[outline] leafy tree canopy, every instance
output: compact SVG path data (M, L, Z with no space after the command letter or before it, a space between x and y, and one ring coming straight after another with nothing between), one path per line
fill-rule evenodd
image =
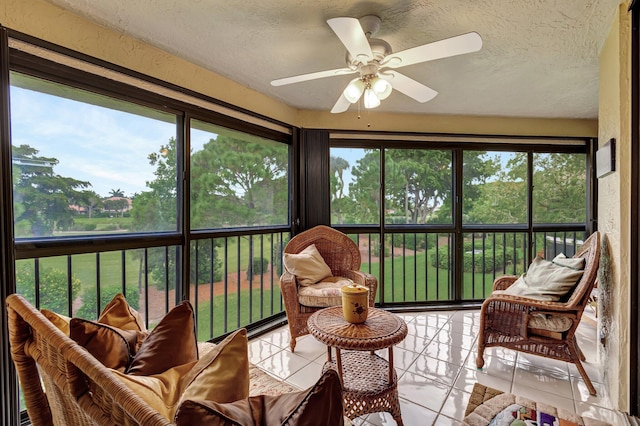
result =
M17 237L50 236L58 229L65 229L71 226L73 222L73 213L69 207L74 201L84 199L83 189L92 185L88 182L61 176L54 172L54 168L58 163L57 158L38 156L38 150L27 145L13 146L13 176L14 198L15 231Z

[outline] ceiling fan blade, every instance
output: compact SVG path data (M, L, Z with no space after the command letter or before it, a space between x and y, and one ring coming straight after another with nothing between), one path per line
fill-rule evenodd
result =
M392 70L381 72L380 76L391 84L394 89L412 98L421 103L429 101L435 97L438 93L438 92L404 75Z
M356 72L356 70L352 70L348 68L339 68L341 69L336 69L316 72L294 76L290 77L282 78L271 81L271 86L280 86L295 83L316 79L324 78L329 77L340 75L345 75L352 74Z
M474 52L480 50L482 46L482 39L478 33L474 32L460 35L408 49L388 55L383 61L382 66L390 68L397 68L428 61Z
M373 59L373 54L367 38L358 19L347 17L340 17L327 20L327 22L347 49L353 58L358 59L363 62L366 62Z
M333 108L331 109L331 113L341 113L347 111L349 107L351 104L344 95L345 94L341 94L339 98Z

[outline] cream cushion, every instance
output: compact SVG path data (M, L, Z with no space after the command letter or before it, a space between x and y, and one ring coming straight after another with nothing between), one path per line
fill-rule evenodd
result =
M563 332L569 330L573 323L571 319L565 316L555 315L537 314L531 315L528 325L529 328L546 330L553 332Z
M570 291L575 286L582 276L584 268L584 259L580 258L566 258L562 253L551 261L536 257L525 274L521 275L510 287L503 291L495 291L494 293L499 293L530 298L545 301L558 301Z
M341 277L329 277L311 286L300 287L298 294L298 300L301 305L312 307L321 307L342 306L342 300L341 287L348 285L352 285L353 281L347 278Z
M296 276L297 282L302 286L306 286L314 284L328 277L332 277L332 272L330 268L325 262L321 255L314 244L312 244L297 254L291 253L284 253L283 258L283 262L285 267L288 272Z

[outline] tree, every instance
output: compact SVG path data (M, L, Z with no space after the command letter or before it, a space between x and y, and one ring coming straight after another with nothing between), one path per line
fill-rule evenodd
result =
M330 174L332 193L331 191L332 200L340 199L344 197L344 184L343 175L344 171L350 169L350 164L344 159L340 157L332 156L330 158Z
M88 182L61 176L55 173L53 169L58 163L57 158L38 156L38 150L27 145L13 146L13 172L15 231L17 237L51 236L56 229L70 226L73 222L73 213L69 206L76 200L82 198L82 189L92 185Z
M465 155L465 160L469 160L470 165L468 171L474 169L483 171L483 173L465 173L464 180L463 215L465 223L482 224L511 224L527 222L527 153L513 153L506 162L502 163L499 155L481 155L469 156Z
M119 188L117 189L112 189L109 191L110 197L123 197L125 196L123 191Z
M533 222L538 223L583 223L586 219L586 159L584 154L543 153L534 155L533 166ZM471 181L465 178L465 187L464 202L469 204L464 208L465 220L470 223L499 224L527 223L527 174L528 162L526 153L516 153L496 172L490 181ZM499 164L499 160L493 159L494 164Z
M354 180L349 186L349 196L350 202L346 202L342 203L342 210L345 215L345 222L366 224L379 223L380 213L380 151L375 149L369 150L367 148L365 155L360 159L356 161L356 165L351 170Z
M344 184L343 173L350 168L349 163L341 157L331 156L330 159L330 174L331 196L331 208L332 214L336 216L332 223L343 223L342 210L348 208L348 201L344 195Z
M115 211L117 216L118 212L124 218L124 212L129 205L128 199L124 198L112 197L114 198L109 198L102 201L104 209L108 211Z
M77 205L87 208L88 212L88 217L92 219L93 211L102 206L102 199L95 191L89 190L84 190L79 193L75 201Z
M431 214L441 207L445 199L449 197L451 193L452 177L452 155L450 151L428 150L395 150L388 150L385 159L387 167L385 171L385 208L387 212L402 211L406 223L426 223Z
M229 226L260 226L286 223L288 208L288 147L284 144L246 137L242 139L219 134L216 139L210 139L200 151L192 154L191 169L191 219L193 228L207 228Z
M160 151L148 154L149 164L156 167L154 173L155 179L146 182L146 186L151 190L137 194L132 201L132 230L139 232L160 231L175 231L177 227L177 187L178 183L177 174L176 140L172 137L167 145L161 145Z
M534 187L533 198L533 222L538 223L583 223L586 219L586 154L567 154L555 153L553 154L535 154L533 162L534 174L533 183Z

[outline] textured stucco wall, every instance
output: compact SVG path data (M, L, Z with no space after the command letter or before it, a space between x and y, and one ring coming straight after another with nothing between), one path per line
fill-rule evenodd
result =
M230 80L132 38L111 30L68 12L44 0L1 0L0 5L0 24L4 26L177 85L290 124L308 128L346 129L353 130L435 132L452 133L569 136L597 137L597 120L579 119L542 119L424 115L405 115L363 112L361 120L355 113L341 114L332 114L323 111L297 110L240 85Z
M600 290L608 292L604 298L607 304L605 311L606 315L600 317L600 327L608 331L605 345L600 347L600 361L602 366L607 366L604 370L605 379L614 407L624 411L628 411L629 367L629 315L630 285L629 280L630 214L630 174L631 170L630 155L630 74L630 16L627 12L628 5L622 3L600 55L599 118L599 145L603 144L612 138L616 138L616 172L599 179L598 227L607 237L611 259L611 280Z

